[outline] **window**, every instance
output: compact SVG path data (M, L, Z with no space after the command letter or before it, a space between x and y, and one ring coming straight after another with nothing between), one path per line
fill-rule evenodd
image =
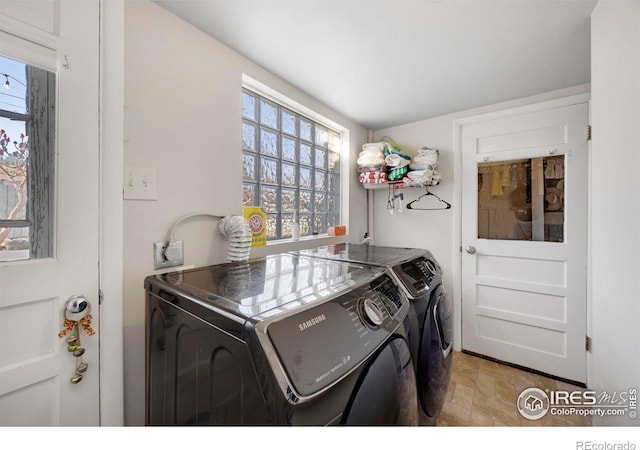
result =
M42 69L0 56L0 112L0 261L10 261L53 256L53 216L55 123L55 74Z
M325 234L328 227L340 224L340 158L342 134L321 121L311 119L295 110L248 89L244 89L242 95L243 206L260 206L267 215L267 240L290 239L295 216L299 218L300 236Z
M554 156L504 161L496 163L478 163L478 237L486 239L564 242L564 156Z

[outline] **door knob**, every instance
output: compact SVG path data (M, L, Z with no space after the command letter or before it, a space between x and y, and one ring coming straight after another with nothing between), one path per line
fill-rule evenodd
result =
M473 246L466 246L465 249L467 253L471 254L475 254L476 252L476 248Z
M66 319L72 320L76 322L90 314L90 306L88 301L81 295L74 295L67 300L65 304L65 315Z

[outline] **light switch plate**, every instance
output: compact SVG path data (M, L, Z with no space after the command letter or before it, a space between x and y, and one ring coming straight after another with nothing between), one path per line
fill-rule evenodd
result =
M126 200L157 200L157 176L156 169L143 167L125 166L123 177L123 198Z

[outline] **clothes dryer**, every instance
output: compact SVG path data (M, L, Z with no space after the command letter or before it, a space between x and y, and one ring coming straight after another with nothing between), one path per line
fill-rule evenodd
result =
M416 425L418 421L417 390L405 318L410 308L406 295L382 268L282 254L240 263L228 263L184 271L150 276L145 279L146 300L146 425Z
M417 379L420 410L420 423L424 425L434 425L443 407L451 374L452 351L452 308L442 282L442 269L431 253L425 249L389 247L373 245L342 243L295 252L298 255L363 264L379 267L385 267L403 289L410 301L411 307L409 314L411 350Z

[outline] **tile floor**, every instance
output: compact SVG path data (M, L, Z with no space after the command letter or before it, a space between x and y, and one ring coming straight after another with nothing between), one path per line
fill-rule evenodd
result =
M445 404L436 425L443 426L591 426L591 416L554 416L548 413L541 419L533 421L521 416L516 407L517 398L524 389L531 387L537 387L541 389L574 391L581 389L576 386L461 352L454 352L452 364L452 373Z

